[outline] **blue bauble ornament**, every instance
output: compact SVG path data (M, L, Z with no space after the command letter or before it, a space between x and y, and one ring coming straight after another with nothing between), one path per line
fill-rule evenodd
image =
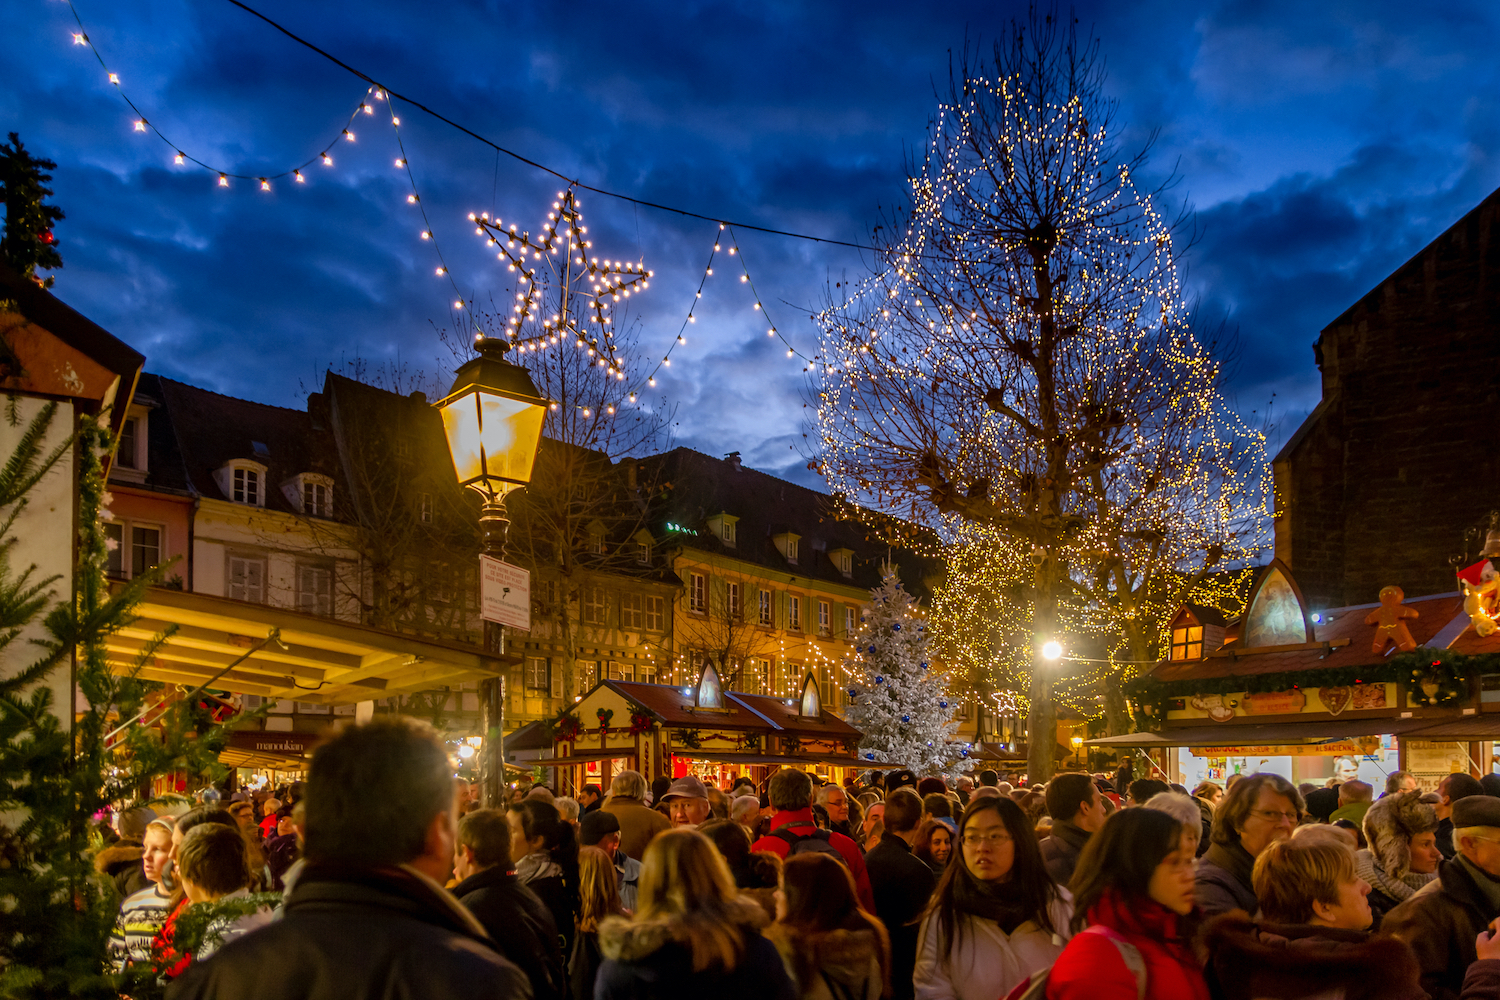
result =
M924 671L929 669L929 662L923 661L920 665Z
M898 623L894 623L892 626L893 631L897 632L901 632L902 626Z
M883 684L885 679L881 676L877 675L875 678L875 684Z
M908 723L911 721L909 715L903 715L901 721L904 723Z
M872 655L876 654L876 647L872 644L868 649L868 653Z
M961 756L966 759L969 755L969 751L966 749L961 751Z
M949 704L945 701L940 701L939 705L941 709L947 709Z
M851 699L856 698L859 692L857 688L852 687L847 690L848 695Z
M873 761L875 759L875 755L872 753L867 753L865 756L867 760Z

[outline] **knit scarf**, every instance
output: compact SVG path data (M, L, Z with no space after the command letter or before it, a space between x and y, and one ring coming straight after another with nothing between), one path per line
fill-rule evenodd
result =
M1455 858L1469 876L1485 899L1491 912L1500 911L1500 881L1470 861L1468 857L1460 852Z
M518 880L523 884L529 883L538 879L562 875L562 869L551 857L548 853L539 851L526 855L516 864L515 873Z
M1356 874L1376 889L1398 903L1410 897L1417 891L1437 877L1436 873L1423 874L1409 871L1399 878L1390 875L1377 863L1372 853L1366 849L1356 852L1355 861Z
M960 870L954 884L954 906L958 911L996 922L1007 935L1012 934L1023 923L1038 916L1023 901L1013 881L990 881L974 878L965 870Z

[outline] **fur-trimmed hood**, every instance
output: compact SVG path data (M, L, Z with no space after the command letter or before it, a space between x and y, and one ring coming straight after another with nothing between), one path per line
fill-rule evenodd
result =
M871 973L872 965L879 976L880 953L874 930L835 930L827 933L810 936L776 923L765 934L775 945L785 961L794 971L802 967L817 969L838 981L849 983L861 982Z
M640 962L648 959L669 944L686 943L688 937L681 918L630 919L611 917L600 923L598 939L601 952L605 958L627 963ZM741 895L730 901L730 918L748 934L758 934L769 922L761 905L751 898Z
M1417 834L1437 831L1438 823L1434 807L1422 801L1419 792L1386 795L1374 803L1366 813L1362 824L1369 851L1377 865L1394 879L1401 880L1410 870L1410 841Z
M102 849L94 857L95 870L102 873L116 874L122 869L142 862L144 850L140 843L133 844L127 841L122 841Z
M1391 936L1308 925L1286 925L1255 921L1229 914L1210 922L1204 935L1214 973L1227 1000L1338 995L1347 1000L1419 1000L1427 996L1419 984L1420 966L1408 945Z

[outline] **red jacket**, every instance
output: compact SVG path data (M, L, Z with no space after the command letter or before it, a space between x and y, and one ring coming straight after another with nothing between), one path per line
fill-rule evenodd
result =
M840 852L853 875L858 898L862 907L870 914L874 914L875 908L872 892L861 851L852 839L836 832L829 832L829 843ZM786 827L788 833L796 835L809 835L818 829L813 819L812 811L810 807L799 810L776 812L771 819L769 830L776 831ZM751 847L752 851L763 851L773 853L784 860L787 856L791 846L783 839L769 834L757 840Z
M1111 890L1088 913L1089 926L1100 925L1111 929L1141 953L1147 976L1145 995L1153 1000L1208 1000L1210 994L1200 966L1188 942L1179 937L1180 916L1150 899L1125 901ZM1075 934L1050 971L1045 994L1048 1000L1137 1000L1141 995L1135 975L1128 967L1116 944L1104 934Z

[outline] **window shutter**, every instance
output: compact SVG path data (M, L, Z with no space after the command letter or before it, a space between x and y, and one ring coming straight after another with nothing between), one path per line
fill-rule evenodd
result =
M564 677L564 671L550 657L547 662L547 667L550 677L550 688L551 698L560 699L564 697L563 685Z

